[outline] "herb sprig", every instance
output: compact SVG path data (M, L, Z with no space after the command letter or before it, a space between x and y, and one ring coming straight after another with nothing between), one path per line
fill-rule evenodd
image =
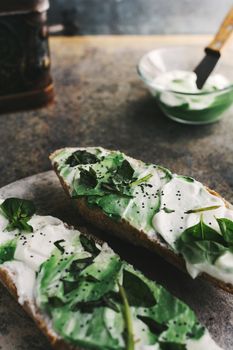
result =
M202 213L199 223L185 230L178 239L176 243L176 248L190 263L194 264L201 263L206 261L210 263L210 264L214 264L217 259L226 252L229 251L233 252L233 221L224 218L216 219L219 225L221 234L211 227L205 224L203 220L203 215Z
M200 208L192 209L185 212L185 214L197 213L207 211L213 210L217 209L221 207L220 205L215 205L217 206L212 206Z
M130 195L128 189L129 191L129 185L134 181L133 177L134 173L134 170L130 164L127 160L123 160L123 162L114 170L112 172L107 182L102 182L101 185L101 189L108 193L115 193L121 195Z
M20 231L27 232L32 232L33 230L32 226L28 224L28 222L34 214L36 210L33 202L29 200L22 199L16 198L8 198L0 205L0 209L3 214L8 220L9 222L5 229L7 231L12 231L16 229L19 229Z

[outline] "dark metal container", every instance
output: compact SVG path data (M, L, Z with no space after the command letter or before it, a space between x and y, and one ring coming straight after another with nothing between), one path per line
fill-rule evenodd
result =
M49 5L48 0L1 0L0 3L0 113L25 109L35 108L45 106L53 100L53 87L50 72L50 58L48 42L48 30L46 21L47 17L47 12Z

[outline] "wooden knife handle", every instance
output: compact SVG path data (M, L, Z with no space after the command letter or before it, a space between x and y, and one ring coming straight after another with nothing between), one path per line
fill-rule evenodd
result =
M209 45L208 45L206 49L207 51L210 50L216 52L219 56L221 50L233 31L233 6L228 13L220 27L220 28L216 35Z

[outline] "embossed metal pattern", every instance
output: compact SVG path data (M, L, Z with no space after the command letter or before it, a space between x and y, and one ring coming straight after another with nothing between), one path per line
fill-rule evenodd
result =
M40 89L45 87L51 83L50 70L50 58L48 44L48 37L46 27L46 13L38 13L34 13L0 16L0 95L5 95L25 92Z

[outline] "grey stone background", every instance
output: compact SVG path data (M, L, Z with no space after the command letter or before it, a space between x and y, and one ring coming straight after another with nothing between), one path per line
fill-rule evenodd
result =
M214 33L227 11L233 4L233 0L132 0L50 0L51 8L49 12L49 21L51 24L60 23L65 23L71 26L71 33L76 34L205 34Z

